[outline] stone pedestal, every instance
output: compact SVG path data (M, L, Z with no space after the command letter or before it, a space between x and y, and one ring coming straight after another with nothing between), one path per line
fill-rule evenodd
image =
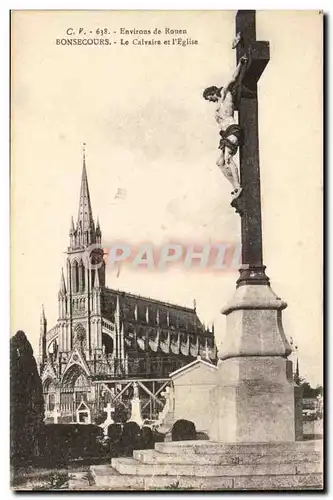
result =
M166 443L155 443L155 450L135 450L132 457L113 458L110 465L96 465L90 469L95 482L94 489L127 490L134 490L182 489L211 491L216 490L240 491L245 490L296 490L323 489L322 441L283 443L237 444L226 444L207 441L179 441Z
M227 317L227 334L219 355L217 385L211 392L212 423L209 435L211 439L222 442L266 442L281 441L286 442L295 440L294 386L291 367L286 358L292 350L283 331L281 313L287 305L273 293L269 285L257 285L241 285L237 290L232 300L222 311Z

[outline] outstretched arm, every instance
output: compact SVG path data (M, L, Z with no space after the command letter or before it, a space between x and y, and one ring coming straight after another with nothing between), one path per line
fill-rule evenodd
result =
M248 57L246 55L241 57L236 69L231 79L222 89L221 93L222 101L225 97L227 92L231 90L232 88L240 83L243 77L245 68L248 61Z

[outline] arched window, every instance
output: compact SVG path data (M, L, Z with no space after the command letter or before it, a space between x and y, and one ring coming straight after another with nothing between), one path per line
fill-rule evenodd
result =
M49 345L47 351L49 357L53 359L56 359L58 352L58 339L54 339Z
M55 400L56 390L54 382L50 379L47 379L44 384L43 389L43 393L45 404L45 409L50 412L54 410L55 404Z
M74 343L73 341L74 346L82 350L82 349L86 349L87 345L86 344L86 331L84 327L81 323L80 323L75 326L74 331Z
M84 374L82 374L75 380L74 385L74 394L75 400L77 404L82 400L87 402L87 398L89 391L90 393L90 386L89 382Z
M80 279L81 291L84 292L85 290L85 268L82 261L80 263Z
M62 392L65 396L61 396L61 401L71 404L74 404L75 408L80 404L81 400L86 401L91 389L90 381L80 365L74 363L64 375L62 383Z
M113 340L110 336L104 333L102 335L102 339L103 353L106 355L111 355L113 352L114 345Z
M72 289L73 293L77 293L79 290L79 271L78 264L75 260L72 264Z

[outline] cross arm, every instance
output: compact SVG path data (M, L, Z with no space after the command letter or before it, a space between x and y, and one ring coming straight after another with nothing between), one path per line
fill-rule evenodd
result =
M257 83L260 77L268 63L270 59L270 51L269 42L263 41L254 41L249 45L248 52L248 59L249 59L246 71L243 80L244 85L250 88Z

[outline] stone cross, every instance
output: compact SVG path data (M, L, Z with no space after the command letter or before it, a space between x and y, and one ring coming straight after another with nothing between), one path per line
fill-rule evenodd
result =
M166 391L161 392L161 396L165 398L168 401L170 398L170 387L168 387L164 390Z
M266 66L270 59L268 42L256 40L256 14L254 10L242 10L237 12L236 19L236 38L234 44L238 64L241 57L245 55L248 57L248 63L240 85L239 93L236 99L235 106L239 114L239 124L241 128L243 137L239 150L240 164L240 178L243 191L237 199L233 200L231 204L241 216L242 265L240 271L240 276L237 282L237 286L245 284L268 284L269 280L265 273L265 266L263 265L260 180L258 126L258 104L257 83Z
M173 404L173 392L171 388L169 387L168 387L164 390L166 391L161 392L161 396L165 398L166 402L163 410L163 414L165 412L166 414L165 410L169 411L172 410Z
M106 421L110 421L112 420L111 413L114 412L115 408L113 406L109 401L106 406L106 407L103 408L107 415Z

